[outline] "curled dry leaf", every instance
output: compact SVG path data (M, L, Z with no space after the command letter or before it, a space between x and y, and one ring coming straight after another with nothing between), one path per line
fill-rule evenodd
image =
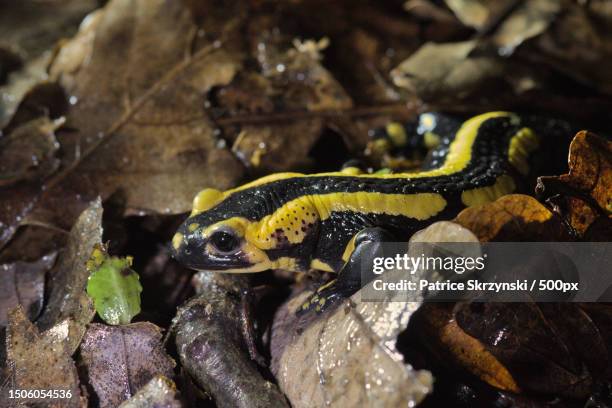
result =
M561 2L557 0L534 0L527 2L518 2L514 0L507 0L492 2L476 0L447 0L446 3L463 23L481 31L493 28L493 32L483 41L495 47L497 54L507 57L512 54L516 48L527 40L537 36L544 32L554 20L561 8Z
M485 80L501 76L503 65L499 60L488 56L468 57L478 44L475 40L461 42L441 44L427 43L399 65L391 73L391 77L396 85L415 93L424 100L451 98L461 99L478 90Z
M22 218L30 213L27 222L44 222L68 228L87 201L98 195L104 199L119 190L124 194L128 211L175 213L189 211L193 197L204 185L224 189L234 184L242 175L242 168L228 149L217 146L203 101L212 87L229 83L239 67L241 59L240 53L227 51L214 42L194 45L194 33L198 30L184 2L113 0L82 26L80 33L62 48L50 68L52 78L57 79L67 92L71 106L66 116L71 131L57 136L64 155L59 172L45 184L45 190L18 194L4 193L1 204L2 241L7 242ZM223 173L211 172L211 168L224 168Z
M500 198L493 202L477 206L466 208L458 214L453 221L473 231L481 242L496 241L568 241L570 237L561 219L532 197L518 194L512 194Z
M285 398L275 385L263 378L254 360L258 358L250 328L252 323L245 301L241 296L246 291L247 285L246 278L210 272L201 272L198 277L198 295L181 308L175 320L176 328L176 344L183 367L197 385L212 396L219 407L288 407Z
M12 185L19 182L27 182L45 179L56 171L60 163L56 155L59 145L55 136L55 130L63 124L63 120L52 121L47 118L41 118L29 122L17 128L7 136L0 139L0 188Z
M33 320L37 318L43 306L45 274L52 267L55 262L57 253L54 252L41 258L40 260L33 262L28 262L18 261L8 264L0 265L0 326L4 327L8 322L8 312L19 305L23 308L27 315L28 319Z
M48 329L67 318L70 328L69 345L68 350L72 353L78 346L85 331L85 325L89 323L93 317L95 312L90 300L86 293L86 287L89 274L86 265L95 245L100 245L102 237L102 206L100 198L91 204L89 208L81 214L70 232L67 245L53 269L49 272L47 300L45 308L37 324L41 330Z
M73 407L77 408L87 404L80 395L77 372L74 362L70 356L71 352L67 344L68 326L62 322L42 333L28 320L20 305L9 314L9 324L7 330L7 377L12 383L14 389L37 390L63 390L70 394L70 398L50 400L48 407ZM6 402L1 406L12 406L14 400L2 401L9 396L7 392L2 392L0 402ZM31 404L37 400L30 400Z
M152 379L133 396L128 400L122 403L118 408L147 408L151 407L160 408L180 408L182 407L177 398L177 391L176 386L173 381L161 375L157 375Z
M94 323L88 327L80 347L81 362L86 372L87 380L94 392L100 403L100 407L117 407L124 401L133 396L150 381L159 375L172 378L175 363L164 351L161 341L162 336L160 328L148 322L140 322L122 326L108 326Z
M570 145L569 160L569 173L564 175L552 177L539 177L537 191L543 197L551 197L561 215L568 219L569 223L579 234L584 235L593 223L608 221L607 226L612 218L612 142L603 139L590 132L582 131L575 136Z
M452 368L466 370L483 381L499 389L514 392L520 392L520 389L512 375L504 365L476 338L468 334L458 325L453 312L453 304L444 304L430 303L423 306L416 318L417 322L414 327L418 330L418 336L439 361Z

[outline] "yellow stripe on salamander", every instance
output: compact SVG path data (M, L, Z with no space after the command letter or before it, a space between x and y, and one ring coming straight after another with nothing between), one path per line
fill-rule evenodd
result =
M352 193L336 193L302 196L285 204L273 213L264 217L260 220L248 222L246 229L246 237L251 242L256 242L258 247L262 249L268 249L277 248L283 239L292 244L297 244L302 242L316 221L323 221L329 218L332 212L348 211L365 214L383 214L403 216L420 220L425 220L436 215L446 207L447 203L442 195L435 193L397 194L388 194L373 192L356 192Z
M509 112L500 112L490 112L473 117L462 124L450 146L443 165L436 169L421 172L407 173L375 174L355 174L353 177L394 179L419 178L439 176L452 174L462 170L470 163L472 155L472 146L475 140L481 125L486 121L493 118L502 117L508 117L515 120L519 120L518 116ZM291 173L287 173L278 173L267 176L227 191L226 195L239 191L276 181L298 177L344 176L347 173L337 172L317 173L313 174Z
M512 193L516 188L514 181L509 175L503 175L498 177L494 185L467 190L462 192L461 197L462 202L468 207L494 201L501 196Z
M333 172L309 174L290 172L272 174L223 192L210 188L201 191L194 200L192 216L212 208L233 193L281 180L303 177L340 176L349 175L355 177L389 179L411 179L449 175L463 170L470 163L472 156L472 147L481 125L489 119L499 117L509 117L515 120L520 119L512 113L499 111L486 113L476 116L466 121L457 132L456 137L450 145L443 165L439 168L427 171L410 173L372 174L348 171L344 172ZM520 137L510 149L509 157L520 157L512 152L520 152L524 145L530 146L529 137ZM518 163L520 159L514 159Z
M508 151L508 158L510 163L523 175L527 175L529 172L529 167L528 162L529 154L536 150L539 146L539 138L530 128L522 128L511 138Z

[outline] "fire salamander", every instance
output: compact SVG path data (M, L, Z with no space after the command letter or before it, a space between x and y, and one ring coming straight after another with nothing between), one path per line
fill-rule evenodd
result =
M560 121L528 117L506 112L489 112L471 118L464 122L436 113L422 114L413 126L392 123L373 142L427 149L429 153L422 171L410 173L367 173L355 167L349 167L337 172L313 174L287 173L273 174L224 192L206 188L195 197L192 212L173 237L172 244L174 255L181 263L193 269L229 272L256 272L272 269L299 271L317 270L339 273L338 278L318 291L303 308L323 309L330 299L346 296L356 291L360 284L359 260L362 244L373 241L406 241L413 232L437 220L451 218L463 208L488 202L519 189L535 163L532 159L535 151L552 150L546 146L560 144L550 138L568 138L571 130Z

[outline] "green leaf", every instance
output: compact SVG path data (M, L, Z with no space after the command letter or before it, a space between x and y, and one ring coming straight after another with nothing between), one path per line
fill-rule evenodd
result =
M91 272L87 287L87 293L92 299L98 315L107 323L111 325L126 324L130 323L131 319L140 312L140 294L142 290L138 274L130 268L132 263L132 258L109 257L102 247L95 247L90 260L87 265Z

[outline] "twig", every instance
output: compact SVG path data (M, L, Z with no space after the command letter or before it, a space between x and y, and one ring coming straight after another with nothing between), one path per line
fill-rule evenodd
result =
M276 122L283 122L335 117L363 117L390 114L406 113L413 114L417 112L416 108L402 104L392 104L373 107L363 107L351 109L337 110L299 111L252 115L242 115L215 119L216 125L223 126L241 124L266 124Z

